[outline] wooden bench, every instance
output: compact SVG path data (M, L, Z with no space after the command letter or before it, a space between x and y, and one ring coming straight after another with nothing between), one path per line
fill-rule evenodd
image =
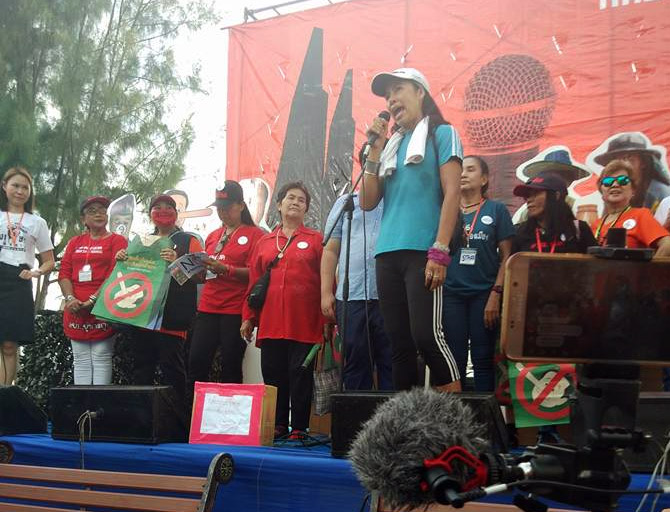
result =
M112 509L151 512L211 512L214 506L218 485L227 483L233 475L233 460L229 454L223 453L214 456L210 464L207 477L203 478L181 476L71 469L10 464L12 452L11 446L7 447L8 443L0 442L0 460L0 512L71 512L75 509L53 508L53 505L75 505L79 507L107 507ZM187 498L174 496L175 494L192 496ZM11 503L8 499L18 500L22 503ZM23 504L33 501L37 504Z

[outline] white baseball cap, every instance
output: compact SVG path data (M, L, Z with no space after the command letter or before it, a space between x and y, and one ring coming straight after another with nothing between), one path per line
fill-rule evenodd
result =
M394 79L403 79L413 81L422 87L426 92L430 93L428 82L424 75L421 72L414 68L400 68L390 72L382 72L375 75L370 86L374 95L385 97L387 87L390 81Z

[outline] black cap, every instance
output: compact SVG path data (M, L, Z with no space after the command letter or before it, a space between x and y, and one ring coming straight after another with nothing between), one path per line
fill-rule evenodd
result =
M106 208L108 208L111 202L110 199L104 196L90 196L83 200L80 206L80 214L84 215L83 214L85 209L92 204L97 203L101 204Z
M520 197L527 198L533 191L550 191L559 192L562 197L567 196L567 187L564 179L552 173L540 173L522 185L518 185L513 189L513 194Z
M231 180L226 180L223 189L217 189L215 193L215 201L209 206L225 207L233 203L244 203L244 198L242 186L237 181Z
M150 202L149 209L150 210L159 202L163 202L168 204L176 210L176 203L173 197L169 195L165 194L160 194L153 197Z

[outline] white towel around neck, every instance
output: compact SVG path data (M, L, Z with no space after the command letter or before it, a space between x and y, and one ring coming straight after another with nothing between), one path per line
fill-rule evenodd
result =
M427 140L428 136L429 118L427 115L416 125L413 131L408 144L404 164L420 164L424 159ZM401 128L393 134L387 143L380 157L381 164L380 169L380 177L388 177L394 172L397 167L397 152L406 130Z

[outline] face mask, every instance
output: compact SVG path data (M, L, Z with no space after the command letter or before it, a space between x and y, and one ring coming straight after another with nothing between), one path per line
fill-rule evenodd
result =
M163 227L168 226L175 224L177 217L177 211L170 209L165 210L152 210L150 215L153 223L157 226Z

